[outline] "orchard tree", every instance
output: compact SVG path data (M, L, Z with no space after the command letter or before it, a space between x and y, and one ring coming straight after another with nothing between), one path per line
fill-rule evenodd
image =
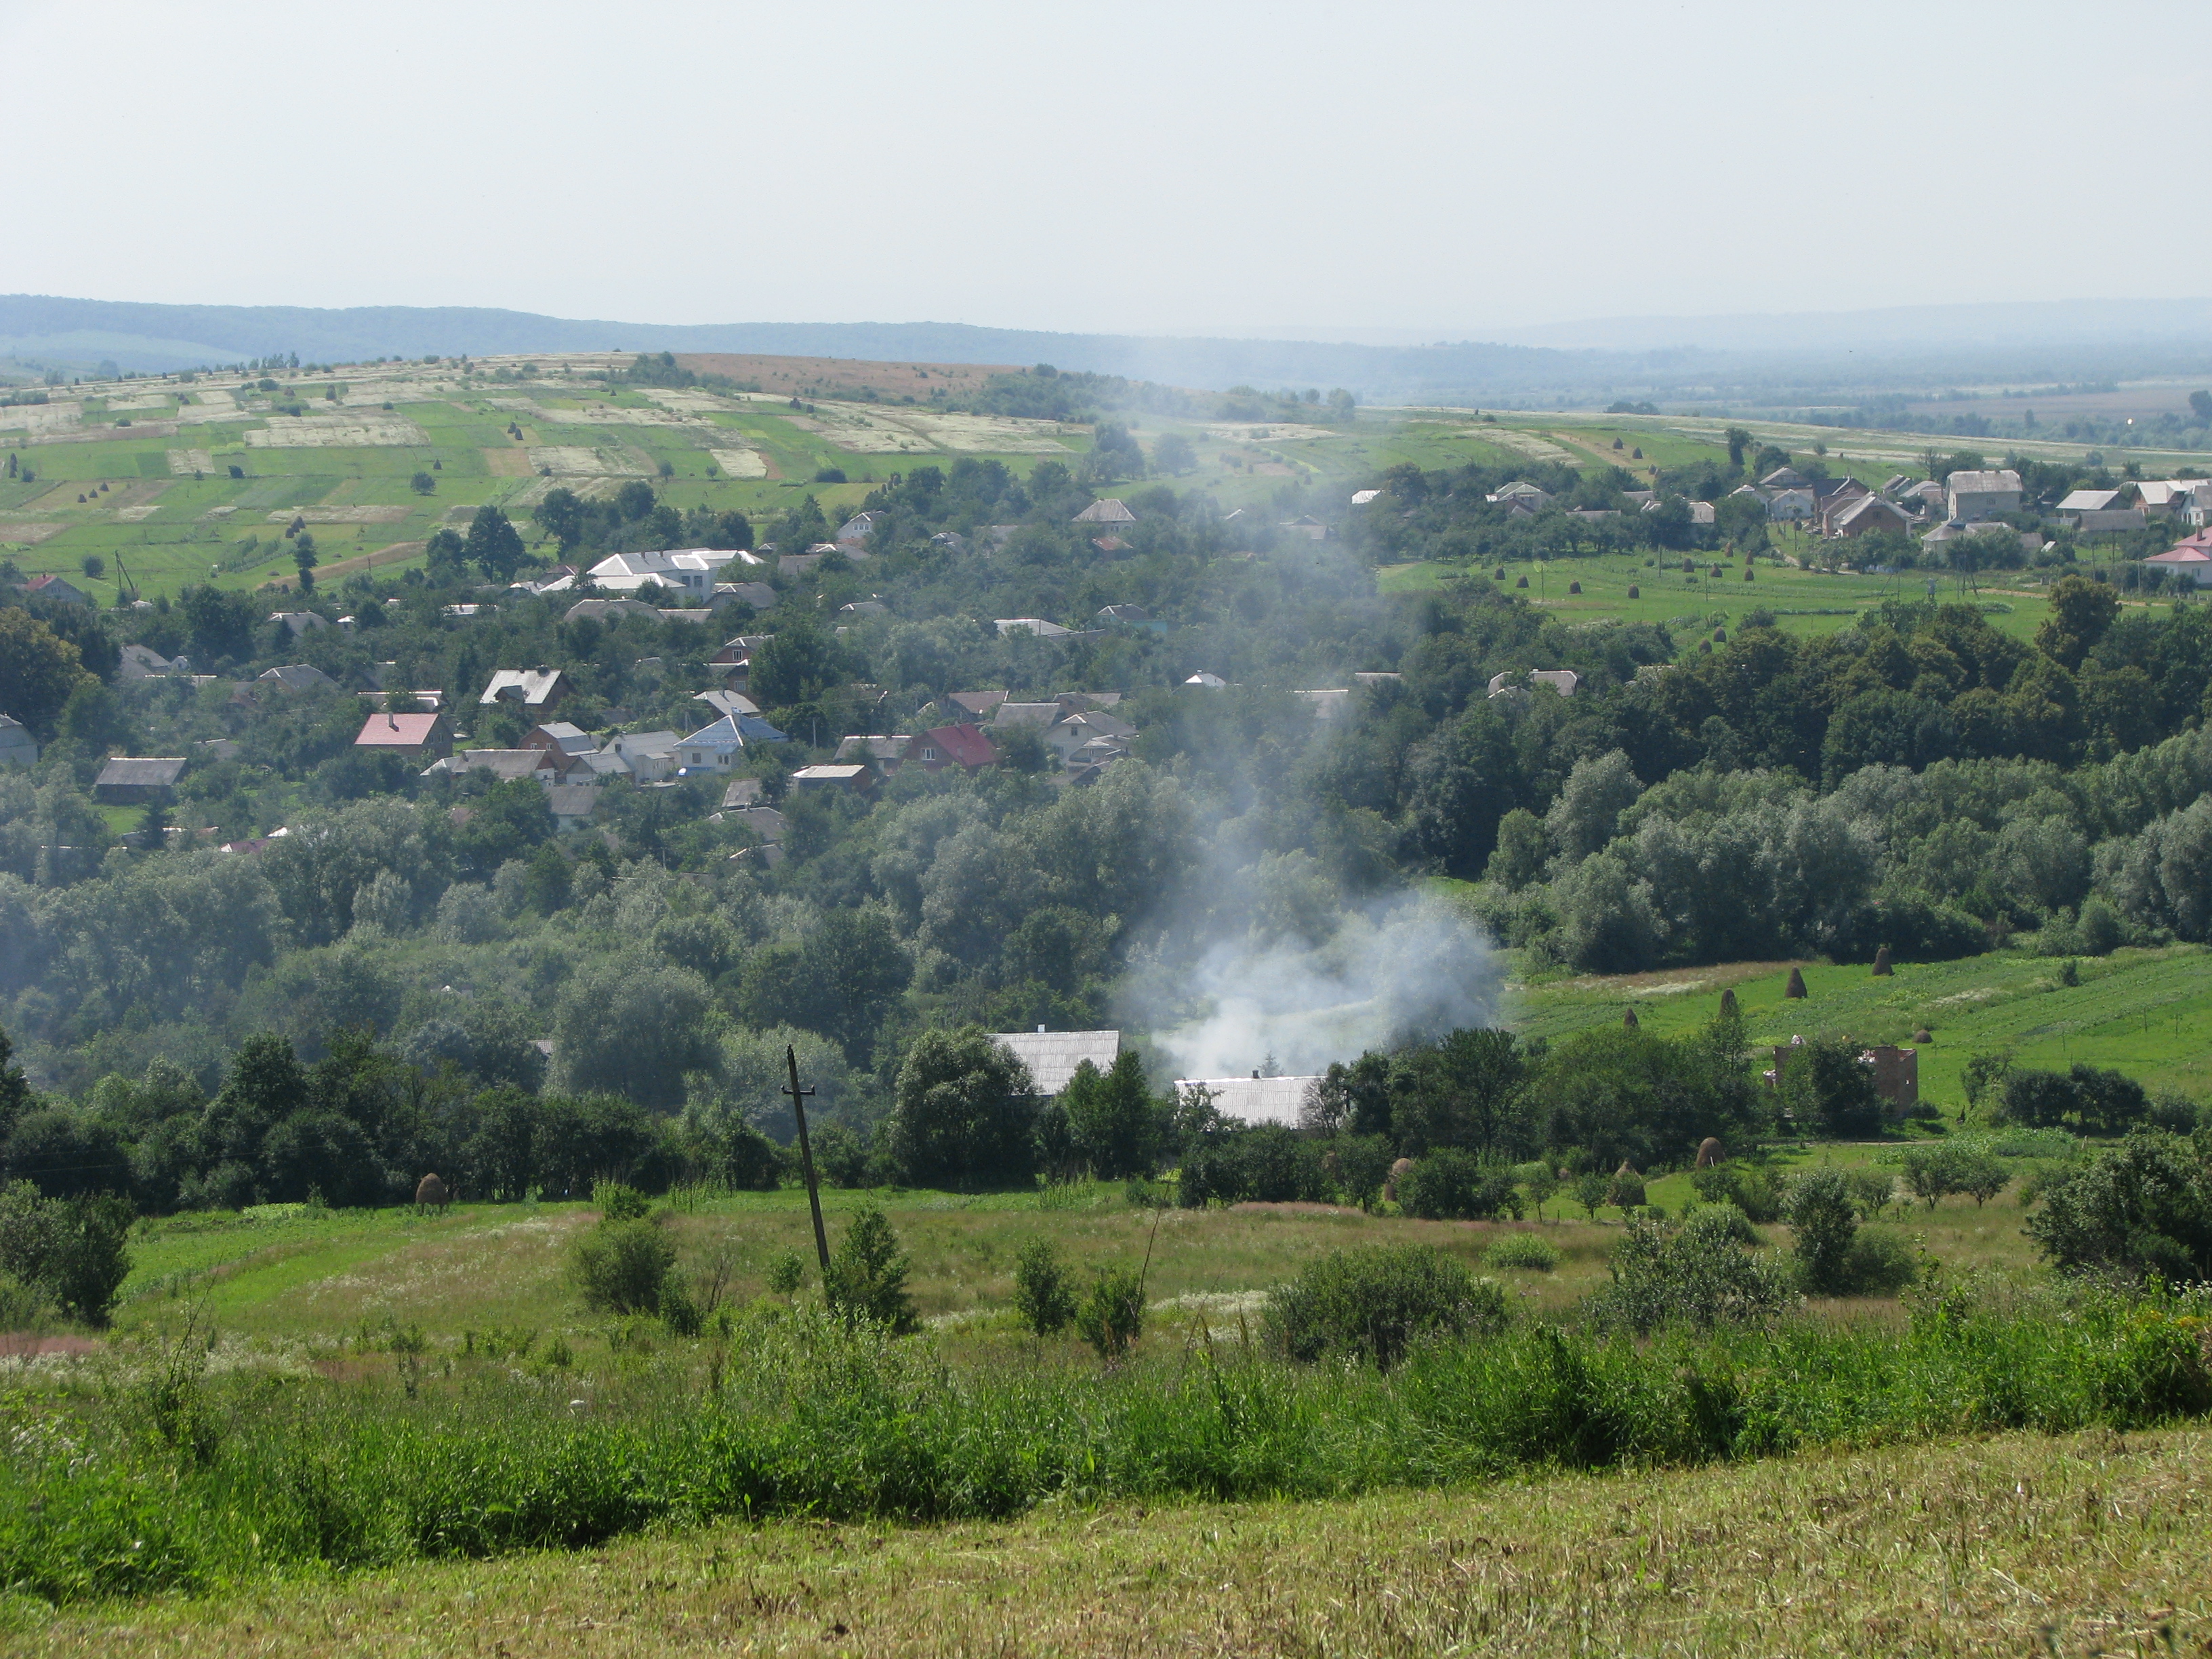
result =
M464 557L477 565L489 580L510 582L526 553L523 542L507 515L497 507L488 503L477 509L471 522L464 548Z

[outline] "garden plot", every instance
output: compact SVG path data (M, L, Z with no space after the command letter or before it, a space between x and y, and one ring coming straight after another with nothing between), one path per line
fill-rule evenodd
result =
M0 407L0 431L18 431L33 434L72 430L81 423L82 404L73 402Z
M310 507L270 511L265 516L271 523L289 523L301 518L309 524L383 524L400 522L407 518L411 509L404 504L359 504L356 505Z
M502 506L509 509L535 508L556 488L567 489L579 498L587 500L609 500L619 490L623 479L614 477L538 477L531 481L503 499Z
M13 522L0 524L0 542L34 545L60 532L67 526L58 522Z
M692 418L659 408L613 407L568 408L525 404L539 419L557 423L623 426L672 427L699 424Z
M896 417L902 422L915 428L937 447L951 451L1002 453L1066 453L1070 447L1060 439L1067 429L1058 423L1003 416L949 413L921 412Z
M1531 460L1547 463L1571 464L1577 459L1571 452L1555 443L1530 433L1512 428L1484 427L1465 429L1458 436L1478 439L1509 450Z
M532 469L542 472L549 468L556 477L645 477L645 470L623 453L611 454L592 448L580 447L529 447L527 453Z
M419 383L410 381L382 380L349 383L340 401L343 407L378 406L386 402L396 403L428 401Z
M732 400L713 393L688 388L648 390L642 394L671 411L692 414L729 412Z
M112 415L159 409L166 411L170 406L170 398L165 394L149 393L108 398L106 401L106 412Z
M1205 429L1207 437L1217 441L1245 443L1254 443L1308 441L1335 435L1330 429L1292 424L1255 422L1228 422L1209 425Z
M726 476L734 478L763 478L768 476L767 464L763 457L750 450L714 449L709 452L714 462Z
M141 522L149 518L158 510L159 504L156 501L120 507L117 511L117 519L127 522Z
M812 417L799 416L787 416L792 425L821 437L847 452L864 453L889 453L931 451L936 445L917 430L851 405L820 404Z
M430 441L426 433L412 421L392 417L365 420L349 416L318 415L298 416L270 416L265 428L246 432L245 440L250 447L274 448L311 447L427 447Z
M216 470L216 465L210 452L204 449L172 449L167 452L167 462L173 475L186 476L198 472L209 472Z
M267 399L249 399L242 405L225 391L203 391L201 402L181 407L176 416L177 422L185 424L199 424L234 421L244 418L249 410L268 409Z

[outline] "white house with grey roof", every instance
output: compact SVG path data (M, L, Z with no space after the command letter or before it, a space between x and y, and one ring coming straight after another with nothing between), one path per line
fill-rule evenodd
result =
M1039 1097L1054 1097L1066 1087L1080 1065L1087 1059L1101 1073L1111 1068L1120 1051L1120 1030L1109 1030L1054 1032L1041 1026L1033 1032L992 1034L990 1040L1008 1049L1027 1068Z
M1262 1077L1255 1073L1252 1076L1176 1080L1174 1085L1178 1097L1185 1098L1199 1089L1206 1091L1214 1109L1225 1117L1247 1125L1273 1124L1297 1127L1304 1109L1325 1079L1318 1076Z
M1948 518L1954 521L1972 523L2021 509L2024 490L2019 473L2011 469L1961 470L1950 473L1945 482Z

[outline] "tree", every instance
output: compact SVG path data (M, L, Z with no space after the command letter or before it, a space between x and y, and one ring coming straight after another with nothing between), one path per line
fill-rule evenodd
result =
M1793 1250L1805 1287L1814 1294L1844 1295L1850 1288L1851 1253L1857 1232L1857 1218L1847 1181L1839 1171L1824 1167L1802 1176L1793 1185L1784 1214L1795 1235Z
M1077 1316L1076 1299L1069 1274L1052 1242L1041 1238L1031 1241L1018 1255L1015 1269L1014 1306L1022 1321L1039 1337L1054 1334Z
M1857 1046L1844 1040L1823 1037L1790 1048L1778 1080L1782 1104L1801 1125L1811 1125L1826 1138L1846 1139L1863 1139L1879 1132L1883 1103L1869 1066L1862 1063Z
M205 585L184 587L179 595L178 608L183 612L190 652L196 665L210 671L225 659L243 659L252 655L252 631L258 615L245 594ZM0 649L0 662L5 659L6 653Z
M320 563L316 544L311 533L302 530L295 539L292 556L297 570L300 589L304 593L312 592L314 586L313 570Z
M1753 442L1753 434L1747 429L1740 427L1731 426L1725 429L1725 440L1728 449L1731 471L1740 474L1743 470L1746 454L1752 449Z
M477 566L489 580L503 582L511 581L526 551L522 540L506 514L497 507L489 503L478 508L471 521L464 548L465 556Z
M1574 1182L1572 1190L1575 1201L1585 1210L1587 1217L1594 1223L1599 1209L1608 1201L1610 1184L1607 1176L1598 1171L1588 1171L1578 1176Z
M1157 1159L1162 1129L1160 1111L1146 1085L1141 1062L1133 1049L1120 1052L1109 1070L1102 1074L1090 1060L1081 1062L1057 1102L1066 1114L1073 1152L1097 1178L1114 1179L1150 1174Z
M4 1137L19 1117L30 1108L34 1098L22 1069L11 1064L13 1046L4 1030L0 1030L0 1137Z
M897 1335L917 1329L919 1322L905 1285L910 1262L884 1211L869 1201L854 1212L832 1255L824 1285L829 1305L849 1322L866 1321L886 1328Z
M2200 421L2212 422L2212 392L2198 390L2189 394L2189 404L2192 411Z
M460 578L465 569L465 545L461 537L448 527L441 527L433 532L426 544L426 562L433 580L449 581Z
M2035 647L2070 672L2079 669L2083 659L2108 631L2119 609L2119 600L2111 586L2076 575L2066 575L2053 585L2048 598L2049 613L2036 634Z
M576 1091L607 1091L647 1109L672 1110L685 1098L685 1073L708 1069L714 1063L714 1048L702 1022L712 1000L708 986L696 974L642 955L630 955L587 965L572 980L556 1007L552 1027L556 1086ZM611 1173L604 1166L586 1173Z
M888 1128L891 1154L909 1182L969 1188L1018 1182L1027 1178L1030 1170L1033 1081L1014 1054L973 1025L956 1031L926 1031L911 1047L898 1075L896 1110Z
M1508 1158L1524 1152L1529 1137L1528 1104L1522 1092L1528 1069L1528 1056L1511 1031L1475 1027L1454 1030L1440 1042L1404 1055L1392 1074L1392 1122L1405 1155L1419 1157L1437 1147L1455 1146L1486 1158Z
M2027 1223L2027 1231L2046 1258L2062 1268L2076 1271L2115 1270L2139 1275L2155 1274L2178 1284L2212 1279L2212 1164L2190 1139L2165 1132L2146 1131L2130 1135L2123 1144L2084 1164L2065 1169L2045 1182L2041 1207Z
M1551 837L1543 820L1522 807L1509 811L1498 823L1497 844L1485 871L1486 878L1513 891L1540 879L1552 851Z
M44 740L52 740L60 714L79 687L97 684L83 666L79 647L58 637L46 623L16 605L0 606L0 711L9 714Z
M1177 433L1168 433L1155 443L1152 459L1155 470L1163 474L1179 475L1190 470L1196 463L1196 452L1187 438Z
M850 1063L860 1063L885 1017L911 979L912 965L889 915L878 907L867 906L830 910L801 944L799 959L798 1023L838 1041Z
M426 496L434 493L436 486L436 479L430 472L418 470L412 474L410 482L410 489L416 494Z
M565 556L582 538L585 511L580 499L565 486L550 489L533 510L534 519L543 532L554 538Z

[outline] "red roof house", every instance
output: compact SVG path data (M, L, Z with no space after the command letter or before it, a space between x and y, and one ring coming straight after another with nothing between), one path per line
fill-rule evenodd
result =
M411 758L444 759L452 754L452 733L442 713L379 713L369 715L354 746L374 751L395 753Z
M989 740L980 727L964 723L931 728L920 734L908 751L907 761L933 773L956 764L969 771L995 763L997 757Z

